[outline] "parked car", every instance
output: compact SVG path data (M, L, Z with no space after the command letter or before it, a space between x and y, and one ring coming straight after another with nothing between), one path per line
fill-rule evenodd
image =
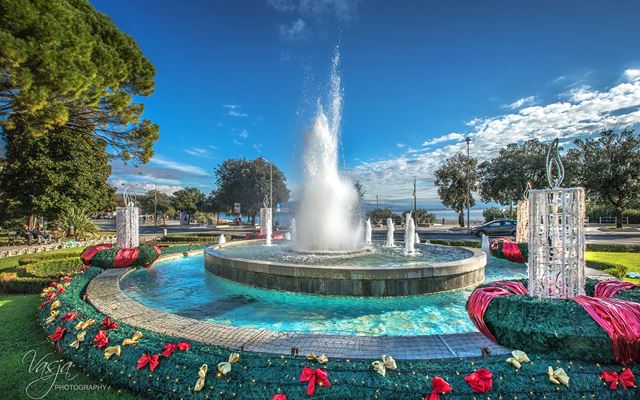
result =
M516 228L516 220L505 219L507 220L498 220L492 221L476 227L471 228L470 232L480 237L484 234L488 236L515 236Z

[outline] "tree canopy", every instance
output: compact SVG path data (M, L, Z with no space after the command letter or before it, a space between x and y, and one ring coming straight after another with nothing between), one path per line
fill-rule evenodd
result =
M461 153L459 153L447 159L435 172L435 183L439 197L445 206L451 208L457 212L460 226L464 226L464 211L467 205L467 195L469 192L469 207L475 206L475 200L470 192L476 191L478 178L477 169L477 160L469 157Z
M38 137L24 136L11 136L8 146L13 150L8 152L5 165L0 171L0 186L3 192L0 219L13 220L31 215L37 215L55 219L62 211L75 207L93 213L112 209L114 204L115 191L107 182L111 169L105 149L105 144L97 141L95 137L87 133L80 134L65 128L57 128L45 136Z
M611 130L605 130L600 133L599 137L575 141L576 147L569 152L568 156L580 170L579 179L587 190L588 197L594 201L610 205L615 208L618 228L622 228L622 215L624 211L630 204L639 200L640 196L640 137L630 130L624 130L618 133Z
M174 206L177 211L185 211L188 216L188 223L193 215L197 212L204 202L206 197L204 193L198 189L193 187L176 191L173 195L174 201Z
M230 212L233 208L234 203L239 202L244 213L254 218L260 208L269 206L270 183L270 163L261 157L254 160L238 159L228 159L218 166L215 172L217 189L216 194L216 206L223 207ZM286 184L286 178L277 166L272 165L273 181L273 204L289 200L289 190Z
M149 96L154 88L154 68L144 56L133 39L118 29L110 18L99 12L85 0L0 0L0 114L0 123L8 145L8 153L12 152L11 136L20 135L40 137L51 133L62 127L81 134L89 132L125 160L132 159L146 163L152 155L152 145L158 138L158 126L142 117L144 106L133 98Z

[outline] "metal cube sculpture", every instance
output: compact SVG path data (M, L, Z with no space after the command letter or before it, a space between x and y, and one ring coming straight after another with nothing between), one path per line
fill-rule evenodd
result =
M125 207L118 207L116 211L117 248L131 248L139 246L139 209L135 205L126 195L126 190L124 196Z
M529 204L528 289L531 296L554 298L571 298L584 294L585 276L585 245L584 218L586 214L585 195L585 188L559 188L564 174L558 151L558 143L556 139L547 157L547 175L551 189L529 190ZM557 168L558 177L552 182L553 167Z
M517 204L517 219L515 239L516 243L521 243L528 242L529 231L528 227L529 221L529 204L528 200L520 200Z

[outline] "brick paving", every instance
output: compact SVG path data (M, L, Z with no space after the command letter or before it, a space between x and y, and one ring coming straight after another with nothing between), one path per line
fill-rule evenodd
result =
M206 322L163 312L146 306L125 295L120 289L119 281L130 270L122 269L110 269L105 271L91 281L86 292L88 301L100 312L116 320L155 332L233 349L276 354L290 354L292 347L298 347L300 355L310 352L318 354L324 353L333 358L366 359L377 359L383 354L388 354L400 360L462 358L480 356L483 348L487 348L493 354L508 354L511 350L490 341L483 335L477 332L441 335L411 336L366 336L313 334L278 332L237 327ZM591 276L592 270L587 272Z

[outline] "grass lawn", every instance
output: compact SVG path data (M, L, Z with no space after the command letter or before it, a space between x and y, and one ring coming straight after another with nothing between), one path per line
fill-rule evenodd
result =
M30 383L38 380L43 375L35 371L29 372L29 368L34 350L36 354L34 368L37 362L46 355L45 360L54 371L63 367L65 362L58 356L53 347L49 344L43 331L36 321L36 312L40 297L36 295L0 295L0 389L1 397L7 399L28 399L25 390ZM38 398L47 392L48 388L52 387L44 399L136 399L129 391L120 391L116 388L110 388L99 390L64 388L56 389L55 385L104 385L98 380L87 376L78 369L72 368L67 375L60 373L54 383L52 378L36 383L28 389L32 398Z
M607 263L624 265L628 268L628 272L640 272L640 253L636 252L635 253L631 252L622 253L616 252L586 252L586 259L590 261L606 262ZM640 280L625 278L625 280L636 283L640 283Z

